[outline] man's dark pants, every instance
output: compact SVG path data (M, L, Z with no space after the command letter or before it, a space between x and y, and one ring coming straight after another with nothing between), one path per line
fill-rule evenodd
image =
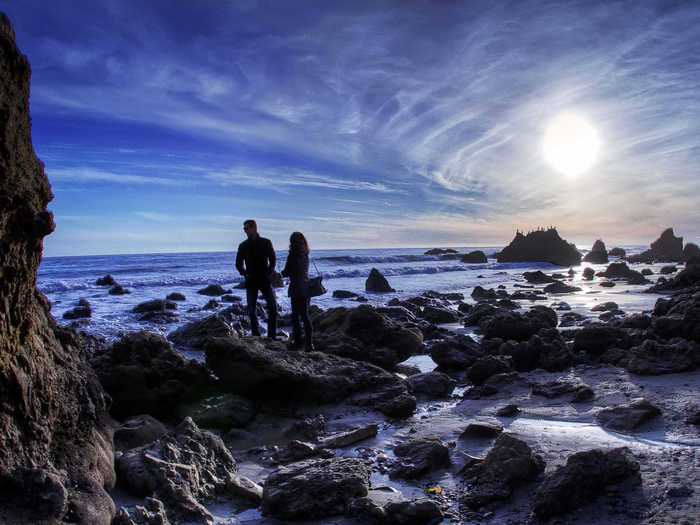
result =
M267 335L270 337L276 336L277 309L275 293L269 280L265 278L246 277L246 286L247 306L251 324L252 335L256 336L260 336L259 325L256 311L257 309L257 302L258 292L262 293L266 303L268 318L268 330Z

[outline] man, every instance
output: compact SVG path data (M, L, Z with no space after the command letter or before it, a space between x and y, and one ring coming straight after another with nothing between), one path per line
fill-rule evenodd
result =
M276 338L277 307L274 291L272 287L271 280L276 264L276 255L270 240L262 237L258 234L256 221L247 219L244 223L243 229L247 236L246 240L239 245L236 257L236 269L245 278L248 313L250 318L252 334L256 337L260 335L259 326L256 312L258 292L262 292L267 307L268 317L268 338Z

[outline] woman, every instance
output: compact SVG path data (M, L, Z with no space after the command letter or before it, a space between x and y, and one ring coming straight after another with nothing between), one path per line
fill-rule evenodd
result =
M310 298L308 292L309 246L302 232L293 232L290 237L290 245L287 260L281 275L290 279L288 291L288 295L291 299L293 332L293 348L298 349L302 347L301 328L301 320L304 328L304 346L307 351L313 351L312 334L312 327L309 315Z

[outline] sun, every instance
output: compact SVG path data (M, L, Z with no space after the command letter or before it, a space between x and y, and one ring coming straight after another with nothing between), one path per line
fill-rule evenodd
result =
M548 163L557 171L569 177L573 177L583 174L592 167L597 160L601 144L598 134L595 129L583 118L573 113L564 113L555 117L550 123L545 133L543 143L543 154Z

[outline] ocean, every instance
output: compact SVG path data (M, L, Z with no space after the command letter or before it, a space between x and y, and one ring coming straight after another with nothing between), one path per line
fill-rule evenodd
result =
M113 339L125 332L144 329L166 333L187 322L212 314L211 310L200 310L211 298L196 292L208 284L217 284L233 289L233 294L245 298L245 291L232 288L242 280L234 268L235 252L216 252L212 253L185 253L52 257L43 258L38 274L38 287L50 300L54 317L61 323L70 323L62 318L64 312L74 307L80 298L86 298L92 304L93 314L91 319L81 323L87 332ZM478 285L488 288L504 285L510 292L524 271L539 269L551 272L568 270L545 263L499 263L491 256L502 247L458 247L460 254L477 249L484 251L489 258L486 264L467 264L424 254L426 248L327 250L315 250L311 255L329 293L312 301L323 309L338 306L357 306L356 302L331 297L334 290L348 290L367 296L369 304L382 305L394 297L405 298L417 295L429 290L464 293L468 302L474 287ZM620 284L612 289L604 289L580 279L581 267L577 268L574 284L585 290L565 297L552 297L552 302L564 300L583 313L589 313L590 307L600 300L616 300L628 313L652 308L656 296L641 293L644 287L632 287ZM179 321L165 326L138 321L140 315L130 312L135 305L146 300L162 298L172 292L184 293L187 300L178 304ZM385 275L396 292L385 294L366 294L364 288L366 278L373 267ZM121 296L108 295L108 287L96 286L95 280L109 273L132 293ZM285 288L276 291L282 313L290 310ZM279 251L277 267L279 271L284 266L286 251ZM643 246L623 246L630 254L642 251ZM598 270L604 267L584 263ZM310 274L315 275L312 264Z

